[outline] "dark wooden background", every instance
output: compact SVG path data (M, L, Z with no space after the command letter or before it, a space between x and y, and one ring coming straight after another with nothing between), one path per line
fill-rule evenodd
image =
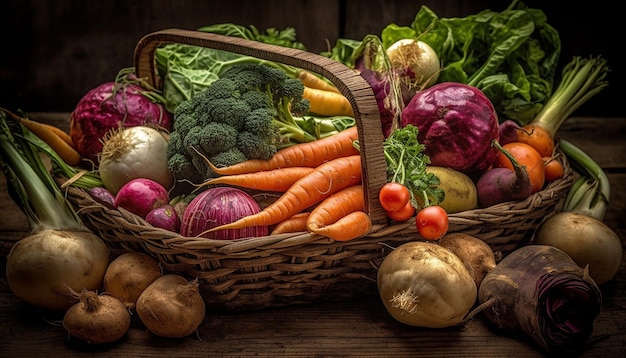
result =
M312 52L320 53L341 37L359 39L369 33L378 34L390 22L402 25L410 24L421 5L427 5L441 17L462 17L488 8L499 12L511 2L507 0L290 0L242 0L220 1L198 0L1 0L0 5L0 35L2 39L0 54L0 106L13 110L20 109L27 111L71 111L85 92L101 83L113 80L120 68L132 66L133 47L141 37L150 32L171 27L193 29L210 24L231 22L243 25L254 25L259 29L295 27L299 39ZM621 47L620 12L607 0L579 3L560 1L526 0L527 5L544 10L550 23L561 35L563 50L561 58L563 63L574 55L587 56L601 54L606 57L612 69L608 79L611 85L580 109L577 115L621 116L621 87L625 79L621 58L617 52Z

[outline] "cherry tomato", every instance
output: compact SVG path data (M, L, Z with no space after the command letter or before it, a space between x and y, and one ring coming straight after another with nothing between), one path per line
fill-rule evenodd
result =
M391 212L400 210L404 208L407 204L410 198L410 194L408 188L404 185L400 183L394 182L385 183L379 192L379 200L382 206L386 211Z
M415 208L412 205L410 201L408 201L406 205L402 208L400 210L392 211L386 211L387 216L392 220L400 222L405 221L412 217L415 212Z
M422 209L417 213L416 220L416 225L418 233L426 240L437 240L447 233L449 225L449 220L447 212L441 206L429 206Z

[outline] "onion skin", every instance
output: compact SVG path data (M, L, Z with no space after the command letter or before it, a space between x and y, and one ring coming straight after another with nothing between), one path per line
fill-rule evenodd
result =
M116 298L105 294L99 295L93 291L84 291L79 294L80 301L69 308L66 312L63 319L63 326L70 335L78 338L90 344L98 344L111 343L116 341L123 337L129 329L131 321L130 314L126 307Z
M208 233L205 233L206 230L229 223L233 222L243 217L260 212L260 207L256 201L248 194L240 189L229 187L215 187L206 190L197 195L187 206L181 220L180 229L181 235L188 237L194 237L198 236L208 238L220 240L230 240L249 237L267 236L270 229L266 226L254 226L241 229L234 229L220 230Z
M68 286L76 292L99 289L109 262L109 250L99 237L89 232L78 231L42 230L18 241L11 249L7 257L6 277L10 288L15 295L28 303L38 307L54 310L66 310L74 303L73 298Z
M197 330L204 318L206 308L203 300L199 292L199 284L197 280L189 282L182 276L174 274L168 274L159 278L146 288L137 301L136 310L141 320L149 331L161 337L179 338L187 336Z

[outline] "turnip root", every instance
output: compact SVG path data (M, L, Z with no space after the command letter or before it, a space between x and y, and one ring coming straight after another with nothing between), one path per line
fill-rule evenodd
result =
M549 245L557 247L569 255L580 267L584 268L588 266L589 274L598 285L608 282L616 275L620 268L623 254L622 242L615 232L600 220L584 214L572 212L561 212L552 216L542 223L535 233L534 240L535 244Z
M496 265L496 259L493 251L489 245L484 241L474 236L463 233L448 233L438 241L440 245L450 250L458 256L464 264L466 268L472 276L475 282L478 288L485 275L493 269Z
M131 320L129 311L125 308L123 303L116 298L105 294L99 295L94 291L83 290L80 294L73 293L79 297L80 301L72 306L65 312L63 320L63 326L70 335L78 338L90 344L97 344L110 343L116 341L125 335L130 326Z
M391 316L402 323L414 326L430 328L443 328L460 324L476 301L477 293L477 288L471 276L459 258L451 251L433 242L413 241L401 245L386 256L378 270L377 281L380 297Z
M82 231L58 230L43 230L17 241L11 249L7 257L6 276L9 287L16 296L35 306L55 310L66 310L75 303L68 286L77 291L86 290L94 290L100 287L109 262L109 250L102 239L90 232Z
M499 149L512 163L514 170L502 167L492 168L488 170L480 176L476 184L479 205L482 207L489 207L503 202L525 200L532 192L532 186L531 181L525 168L518 163L515 158L496 141L493 141L493 145Z
M141 320L149 331L158 336L176 338L184 337L194 332L203 321L205 314L205 304L199 292L199 282L196 280L189 282L182 276L174 274L168 274L159 278L146 288L139 297L136 304L136 310Z
M139 252L127 252L115 258L109 265L104 275L103 284L105 292L121 301L127 309L134 309L137 301L143 291L158 278L162 275L161 268L158 261L147 254Z
M479 288L478 299L480 305L468 317L482 311L490 322L500 329L511 332L523 332L529 336L540 346L551 353L570 353L580 350L592 333L594 321L600 312L602 301L601 291L585 269L580 268L566 253L552 246L544 245L528 245L512 252L485 276Z

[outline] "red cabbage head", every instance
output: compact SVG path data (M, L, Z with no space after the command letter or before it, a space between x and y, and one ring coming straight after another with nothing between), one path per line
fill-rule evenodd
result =
M498 149L492 145L492 141L499 138L499 124L497 114L493 105L483 92L472 86L454 82L443 82L435 85L427 89L417 92L402 112L402 127L411 124L419 128L418 141L425 146L424 152L430 157L431 165L447 167L463 172L471 177L475 177L488 169L498 155Z

